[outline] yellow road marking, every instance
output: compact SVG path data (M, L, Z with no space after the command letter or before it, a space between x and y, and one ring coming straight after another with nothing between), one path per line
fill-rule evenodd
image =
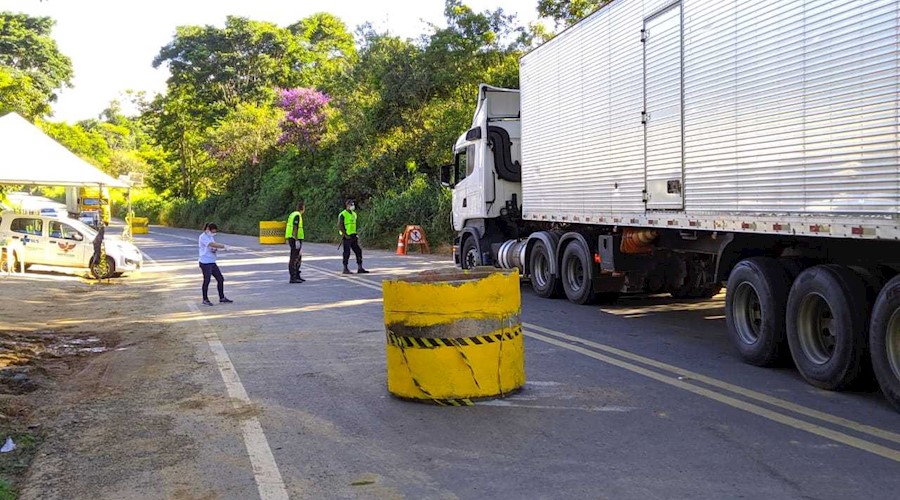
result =
M892 432L819 411L723 381L616 348L528 323L522 323L526 328L574 342L608 353L612 354L706 384L738 394L747 398L762 402L800 414L889 441L900 443L900 434Z
M687 391L724 404L815 435L895 461L900 463L900 451L896 450L861 439L792 417L701 387L697 386L657 372L553 338L532 332L526 330L526 335L536 339L595 359L603 362Z

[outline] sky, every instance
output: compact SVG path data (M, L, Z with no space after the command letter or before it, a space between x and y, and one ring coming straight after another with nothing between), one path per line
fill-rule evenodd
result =
M72 122L95 117L114 99L122 99L122 92L127 89L147 91L151 93L163 91L168 73L165 68L153 69L152 61L162 47L171 40L178 25L212 25L223 26L227 15L236 15L286 26L316 12L327 11L341 18L352 32L356 26L368 21L380 30L386 30L401 37L416 37L426 31L428 22L444 26L443 12L444 0L331 0L327 2L304 0L156 0L152 1L106 0L0 0L0 11L22 12L35 16L47 16L56 20L53 36L62 52L72 59L74 71L73 88L60 91L52 119ZM509 13L516 13L522 25L535 21L537 0L464 0L465 4L477 11L500 8Z

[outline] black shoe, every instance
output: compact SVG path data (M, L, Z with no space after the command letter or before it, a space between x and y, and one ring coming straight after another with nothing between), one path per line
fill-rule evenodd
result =
M368 274L371 272L361 267L359 267L357 273L358 274Z
M208 306L212 306L214 305L211 301L207 300L203 300L202 303L202 305Z
M297 283L304 283L306 280L301 277L297 277L295 281Z
M289 282L290 284L301 283L305 281L297 278L291 278Z
M233 303L233 301L227 298L223 297L218 301L221 303Z
M348 267L344 267L342 274L347 275L352 274Z

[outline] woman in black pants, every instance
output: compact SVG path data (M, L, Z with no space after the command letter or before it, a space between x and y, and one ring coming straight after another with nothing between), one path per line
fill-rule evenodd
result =
M211 281L211 277L215 277L217 283L217 287L220 303L233 303L224 294L224 279L216 263L216 252L221 249L225 249L225 245L215 242L214 238L218 230L217 225L213 223L206 223L204 227L204 231L199 238L199 263L203 276L203 283L202 287L203 299L203 305L212 306L213 304L208 297L208 289Z

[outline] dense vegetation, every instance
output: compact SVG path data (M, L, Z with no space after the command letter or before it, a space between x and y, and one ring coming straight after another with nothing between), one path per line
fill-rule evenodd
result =
M226 231L254 234L260 220L282 219L298 198L307 200L306 237L316 240L336 239L336 216L345 197L355 197L363 214L362 232L368 242L390 245L399 229L407 223L423 224L434 242L451 240L449 193L438 185L439 166L450 161L450 150L458 134L469 126L479 83L518 88L518 57L548 36L540 25L524 27L501 10L477 13L458 0L445 0L446 27L433 26L417 39L402 39L364 24L352 34L338 18L322 12L285 26L230 16L223 26L182 26L151 63L170 69L167 91L158 96L130 95L141 113L126 117L116 101L94 119L73 124L46 122L57 89L71 84L72 66L50 37L53 20L0 12L0 114L13 110L35 121L50 135L111 174L144 172L147 186L134 196L136 212L160 223L196 228L213 219ZM562 28L597 8L604 0L539 0L538 11Z

